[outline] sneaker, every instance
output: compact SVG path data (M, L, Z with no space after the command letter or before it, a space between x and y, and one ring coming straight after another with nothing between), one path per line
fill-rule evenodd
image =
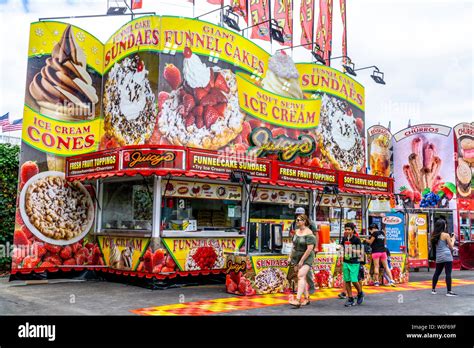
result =
M437 293L435 289L432 289L431 294L436 295Z
M363 303L365 295L364 292L361 292L361 293L357 295L357 304L360 305Z
M446 295L447 296L452 297L459 296L457 294L452 291L448 291Z
M347 297L345 292L342 292L338 294L338 298L341 299L346 299Z
M378 287L380 285L378 281L376 281L375 283L374 281L374 286Z
M353 298L349 298L345 304L343 305L346 307L354 306L357 304L355 303Z
M395 280L394 282L393 280L389 282L389 285L393 287L397 287L396 286Z

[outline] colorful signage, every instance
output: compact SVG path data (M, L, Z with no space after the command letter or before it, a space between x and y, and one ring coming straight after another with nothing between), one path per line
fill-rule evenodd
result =
M240 249L244 242L244 237L233 237L229 238L163 238L162 242L173 259L181 271L192 271L216 269L225 269L225 263L224 252L234 252Z
M154 169L158 168L179 169L184 169L184 162L185 154L184 150L164 149L151 149L142 148L138 149L132 149L128 150L126 149L121 151L122 159L121 167L123 170L138 169Z
M67 158L66 163L66 177L75 177L84 175L93 174L112 172L118 170L119 166L119 151L105 151L76 157L72 157Z
M318 253L315 258L315 262L313 263L314 279L316 286L320 288L330 288L334 287L334 278L333 278L336 266L336 262L338 257L337 254L323 253Z
M340 173L339 180L340 180L339 184L342 188L356 191L379 192L390 193L391 183L389 178L378 177L374 176L357 174L353 173Z
M411 207L446 208L455 208L453 199L456 192L454 184L455 179L453 135L450 127L434 124L421 124L404 129L393 135L393 140L395 193L401 193L406 198L405 206Z
M282 204L305 205L309 205L309 196L308 192L298 191L289 191L281 189L277 189L257 188L253 187L251 193L251 202L266 203Z
M109 236L99 236L98 239L100 248L102 252L105 265L115 269L130 271L135 271L139 264L140 260L148 246L151 239L147 238L115 237Z
M424 267L428 267L428 216L425 214L408 214L408 260L410 268Z
M387 247L390 252L400 252L400 247L405 245L405 218L404 214L400 213L386 213L382 219L382 223L385 227L386 241Z
M294 166L279 164L278 167L278 173L277 180L282 181L298 183L303 184L318 185L319 186L327 184L337 184L336 172L327 170L319 169L303 168Z
M200 172L205 172L223 174L229 174L234 170L239 170L246 171L249 175L257 177L267 178L271 178L271 162L269 161L257 159L245 155L222 153L214 154L207 152L203 152L195 150L189 150L189 170Z
M390 177L393 163L392 152L392 136L389 129L379 125L371 126L367 131L367 142L369 163L368 174L380 176Z
M454 127L456 168L456 182L458 202L458 207L461 209L466 209L474 203L474 123L462 123ZM471 204L468 200L473 201Z

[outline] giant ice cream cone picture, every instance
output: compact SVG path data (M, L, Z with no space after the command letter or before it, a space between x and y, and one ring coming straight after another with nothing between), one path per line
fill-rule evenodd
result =
M91 75L87 70L87 63L84 51L78 44L72 26L68 25L64 31L60 40L54 47L50 56L46 59L45 64L32 80L28 89L31 96L38 106L40 114L57 121L66 121L70 122L90 120L96 116L95 107L99 100ZM48 170L64 171L64 158L47 153Z

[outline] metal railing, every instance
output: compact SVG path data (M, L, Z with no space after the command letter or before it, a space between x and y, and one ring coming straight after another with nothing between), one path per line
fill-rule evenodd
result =
M9 136L4 135L0 135L0 143L8 143L13 145L17 145L20 146L21 144L21 138Z

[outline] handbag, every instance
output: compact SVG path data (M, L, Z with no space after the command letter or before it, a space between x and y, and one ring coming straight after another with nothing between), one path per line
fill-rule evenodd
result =
M429 251L428 258L429 261L436 261L436 245L435 247L432 243L431 246L431 247Z

